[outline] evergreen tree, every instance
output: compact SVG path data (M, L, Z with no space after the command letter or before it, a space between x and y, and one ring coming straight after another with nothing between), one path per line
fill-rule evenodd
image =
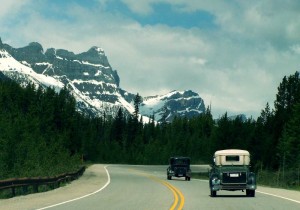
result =
M134 99L134 116L137 120L138 119L139 109L139 107L142 102L142 97L138 94L140 93L137 93Z
M291 119L287 122L287 123L282 136L279 143L278 148L280 156L282 167L294 167L299 168L300 166L300 131L299 127L300 123L300 103L299 103L294 106Z
M122 148L123 146L123 140L125 124L124 120L124 115L122 109L123 108L119 108L119 109L114 121L113 120L112 131L112 140L115 140Z

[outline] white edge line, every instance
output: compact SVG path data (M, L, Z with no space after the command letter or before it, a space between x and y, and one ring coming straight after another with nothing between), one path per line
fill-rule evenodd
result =
M273 194L260 191L256 190L257 193L259 193L275 197L283 199L290 201L295 202L300 204L300 201L296 200L281 196ZM195 180L203 182L208 182L208 180L197 179L193 179Z
M300 201L292 199L277 195L273 194L260 191L255 190L257 191L256 192L263 194L265 194L271 196L272 196L283 199L290 201L295 202L300 204Z
M61 205L72 202L78 200L82 199L95 194L105 189L110 183L110 177L109 173L107 169L108 166L105 166L104 168L106 172L108 180L107 181L105 185L101 188L96 191L74 199L69 200L59 203L49 206L47 206L42 208L36 209L38 210L42 210L47 209Z

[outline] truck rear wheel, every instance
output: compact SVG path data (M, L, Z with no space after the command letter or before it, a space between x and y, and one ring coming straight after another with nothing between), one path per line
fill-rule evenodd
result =
M212 190L211 191L211 197L216 197L217 196L217 192Z
M246 196L251 197L255 197L255 190L248 190L247 188L246 192Z

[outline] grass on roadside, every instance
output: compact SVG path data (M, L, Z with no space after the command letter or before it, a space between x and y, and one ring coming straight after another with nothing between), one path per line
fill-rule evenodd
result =
M285 174L279 173L281 172L276 172L263 170L256 173L257 183L258 185L270 187L286 189L291 190L295 190L300 191L300 185L299 176L297 172L298 171L286 171ZM197 179L209 180L209 176L208 172L192 172L192 178Z

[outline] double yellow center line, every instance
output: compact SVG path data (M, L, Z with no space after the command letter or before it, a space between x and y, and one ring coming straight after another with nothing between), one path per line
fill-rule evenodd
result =
M172 191L174 197L174 201L172 205L169 210L175 210L177 206L177 210L182 210L182 209L184 205L185 200L183 195L180 190L176 188L176 187L172 185L168 182L157 178L155 177L148 177L155 181L161 183L167 187Z
M166 186L172 192L174 197L174 201L172 205L169 210L182 210L182 209L184 205L185 200L183 195L181 191L174 186L172 185L168 182L164 180L160 179L156 177L143 172L137 170L131 169L133 171L137 172L142 175L154 181L162 184Z

